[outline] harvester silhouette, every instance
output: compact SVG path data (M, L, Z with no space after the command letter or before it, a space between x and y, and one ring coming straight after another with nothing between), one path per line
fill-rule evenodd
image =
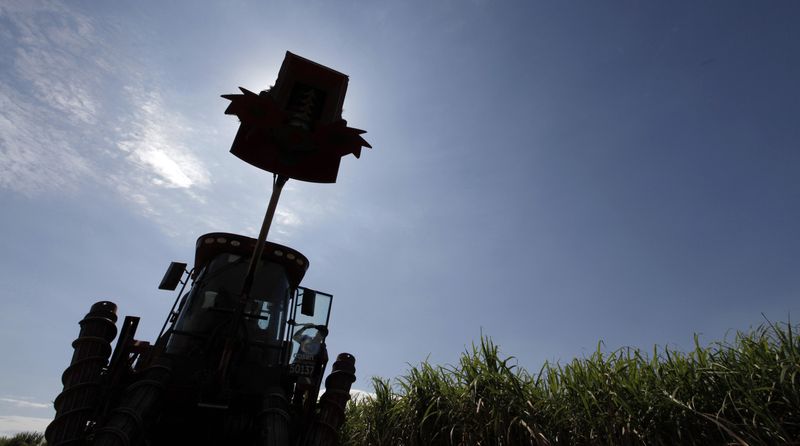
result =
M62 375L63 391L55 400L56 416L45 432L49 445L139 446L144 445L212 445L229 444L275 446L336 444L336 434L344 419L344 410L355 375L355 358L347 353L339 354L325 383L325 393L318 397L328 358L326 343L332 295L300 286L310 262L303 254L289 247L266 241L282 188L289 178L320 183L335 183L341 156L352 153L358 157L362 146L371 147L360 136L364 131L348 127L340 115L349 78L341 73L287 52L275 86L257 94L241 88L242 94L222 96L232 101L225 113L238 116L241 123L230 152L244 161L274 174L273 190L258 239L227 233L210 233L198 237L193 268L184 263L172 262L158 288L180 291L154 344L134 339L139 318L126 315L117 334L117 306L108 300L95 303L81 323L71 363Z

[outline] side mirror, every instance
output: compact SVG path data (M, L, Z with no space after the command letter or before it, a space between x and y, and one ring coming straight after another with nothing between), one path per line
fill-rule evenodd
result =
M171 262L158 288L162 290L175 290L186 269L187 264L179 262Z
M301 314L308 316L313 316L315 310L316 292L312 290L308 289L303 289L301 309Z

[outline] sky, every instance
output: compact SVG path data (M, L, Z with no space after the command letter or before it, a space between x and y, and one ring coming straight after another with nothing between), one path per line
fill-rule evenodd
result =
M533 373L546 361L566 361L591 354L601 341L607 351L622 347L690 349L696 332L702 344L721 340L765 322L796 320L800 312L800 45L800 2L700 1L696 2L451 0L420 1L45 2L0 0L0 303L0 435L45 427L82 318L94 301L113 300L122 314L143 317L136 338L153 341L176 295L156 288L170 261L192 262L195 239L214 230L257 236L273 177L227 153L239 124L220 95L270 87L288 50L351 76L343 114L351 126L364 129L373 149L343 159L337 184L287 183L269 239L296 248L311 260L303 285L334 294L328 346L332 355L346 351L357 356L357 389L370 390L370 376L397 377L419 361L450 365L484 334Z

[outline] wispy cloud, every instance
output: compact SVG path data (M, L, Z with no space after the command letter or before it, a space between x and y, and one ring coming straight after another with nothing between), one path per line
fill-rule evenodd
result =
M3 412L8 413L20 412L43 415L52 414L50 417L36 417L20 415L4 415L0 416L0 435L5 436L9 436L19 432L32 431L43 432L55 413L52 403L44 403L36 401L34 398L22 396L11 396L7 395L0 398L0 404L3 408Z
M0 15L5 29L1 36L9 52L2 57L8 62L1 72L3 80L0 84L0 152L4 160L0 167L0 186L27 195L42 193L46 191L74 191L82 180L93 176L89 161L70 143L81 136L72 127L78 123L95 123L96 106L88 93L89 76L79 76L75 74L93 69L83 65L78 53L92 43L87 36L92 32L87 21L79 16L66 17L41 27L41 17L59 16L62 11L58 5L32 2L11 2L0 7Z
M113 175L108 175L107 182L116 189L120 197L135 205L146 214L156 219L168 233L175 233L182 223L175 215L198 215L196 211L189 211L185 208L205 203L204 191L210 182L210 175L203 162L181 141L188 137L189 132L179 114L167 110L158 92L137 87L126 87L125 92L132 106L130 121L117 128L116 146L117 152L113 156L123 155L124 159L118 162Z
M9 403L17 407L24 408L34 408L43 409L52 408L52 404L48 403L40 403L36 402L29 398L20 398L4 397L0 399L0 401L4 402Z
M350 396L353 401L361 401L369 399L373 399L376 397L376 393L357 389L350 389Z
M55 127L39 128L38 123L55 117L52 109L35 105L5 82L0 81L0 155L4 161L0 165L0 187L13 190L27 196L35 195L47 191L73 192L82 181L94 175L88 160L83 156L68 142L72 137L68 132Z
M28 1L0 4L0 57L9 62L0 67L0 188L30 197L49 195L80 197L89 190L107 194L157 223L164 232L173 235L192 233L206 229L238 231L256 235L262 210L266 208L267 191L261 189L266 173L250 171L243 165L244 177L212 176L208 166L220 164L216 156L227 156L226 151L204 152L202 147L220 136L213 127L188 122L150 67L146 55L131 55L119 50L114 42L123 41L131 30L119 29L105 22L98 23L60 3ZM276 214L272 234L279 239L286 238L301 226L312 225L331 212L336 200L319 198L317 192L291 181ZM235 121L231 120L230 137L235 133Z
M122 131L117 146L120 150L129 154L127 159L142 170L144 174L149 175L153 185L171 188L188 188L208 185L209 175L202 162L187 149L173 134L180 131L180 127L165 109L158 93L129 87L126 89L136 107L131 125L127 129Z
M287 235L290 229L301 225L302 221L297 213L289 208L285 208L281 209L276 209L274 223L278 234Z
M181 142L191 136L182 116L165 104L156 79L149 78L140 61L114 50L107 42L115 31L107 27L100 28L90 19L58 3L27 1L0 5L0 41L4 59L9 62L0 67L0 162L0 187L26 196L79 193L82 186L90 185L112 191L143 213L164 222L163 215L173 213L176 202L204 203L203 189L210 183L209 174L203 162Z
M53 418L46 418L19 416L15 416L0 416L0 435L5 436L11 436L20 432L43 432L51 420Z

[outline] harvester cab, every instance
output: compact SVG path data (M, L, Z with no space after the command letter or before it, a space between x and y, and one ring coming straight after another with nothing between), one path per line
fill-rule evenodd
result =
M309 264L308 259L295 249L273 243L266 243L256 269L249 296L242 296L242 285L256 241L248 237L225 233L212 233L201 236L197 243L194 269L187 275L192 287L185 293L180 293L159 338L165 354L172 358L176 373L187 386L205 388L203 404L226 405L225 400L236 394L263 391L263 387L279 380L297 382L302 392L295 391L295 398L306 398L319 390L322 375L328 360L325 341L327 337L332 295L299 286ZM173 262L165 275L161 288L175 288L186 266ZM273 378L264 381L265 375Z

